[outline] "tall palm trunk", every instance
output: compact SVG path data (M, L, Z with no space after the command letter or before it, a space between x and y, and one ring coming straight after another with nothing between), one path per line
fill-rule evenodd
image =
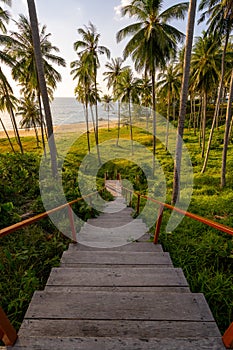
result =
M41 52L39 32L38 29L38 23L35 4L34 0L27 0L28 7L31 26L33 42L34 51L37 71L40 89L44 107L46 123L49 138L48 141L50 151L51 161L51 166L53 178L57 176L57 154L54 135L53 130L53 126L51 113L49 100L47 88L44 73L43 61Z
M202 151L201 156L203 159L204 155L205 149L206 127L206 121L207 105L207 95L206 91L204 91L203 96L203 109L202 126Z
M121 113L121 103L119 99L118 101L118 126L117 137L116 146L117 146L119 145L120 131Z
M98 121L98 103L97 98L98 100L97 91L97 74L96 61L95 63L94 73L95 77L94 75L95 96L95 112L96 116L95 127L96 130L95 135L96 145L98 160L100 166L101 164L101 159L99 149L99 138Z
M132 121L131 106L130 96L128 96L129 101L128 104L129 120L130 127L130 131L131 147L131 151L132 155L134 154L133 139L133 134Z
M180 104L178 125L177 134L176 151L175 155L174 168L174 177L173 186L172 203L175 204L179 200L180 190L180 174L181 170L182 148L183 136L185 119L186 113L186 109L188 94L188 89L190 69L191 55L193 38L194 28L196 9L196 0L190 0L189 6L188 21L186 39L183 75L181 93Z
M169 124L170 108L170 95L171 97L170 86L169 88L168 95L168 99L167 114L166 132L165 146L166 150L168 149L168 145L169 131Z
M37 91L37 97L39 106L40 116L40 122L41 130L42 142L44 154L45 158L46 156L46 151L45 140L44 125L43 114L42 110L41 99L40 93L41 92Z
M232 69L230 87L228 101L226 119L225 131L224 138L224 144L222 156L222 160L221 177L221 187L224 187L226 184L226 168L227 152L229 140L229 136L230 128L232 117L232 112L233 92L233 71Z
M213 118L212 125L209 137L208 144L207 148L204 162L203 167L201 173L203 173L205 172L209 156L210 149L212 141L214 130L214 129L219 112L221 99L223 86L224 82L225 68L225 60L227 47L229 39L229 31L227 31L224 48L222 54L221 71L221 75L218 93L215 109Z
M155 164L156 146L156 100L155 83L155 72L153 69L152 76L152 104L153 122L153 152L152 169L152 177L154 177L155 169Z
M90 134L89 127L88 112L88 97L86 93L85 94L85 114L86 126L87 138L88 152L90 155Z
M15 151L12 143L8 133L3 122L1 118L0 117L0 122L4 131L6 135L10 145L13 152L16 153Z

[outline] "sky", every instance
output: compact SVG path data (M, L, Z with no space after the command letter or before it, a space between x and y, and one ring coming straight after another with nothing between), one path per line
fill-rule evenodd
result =
M122 18L120 14L120 8L130 2L127 0L35 0L37 10L38 22L47 26L47 33L51 33L50 41L60 49L59 55L66 60L67 68L55 67L62 74L62 82L58 86L54 94L55 97L73 97L75 84L70 73L70 63L78 58L73 48L73 43L80 38L78 34L77 29L86 25L91 21L97 28L98 33L100 33L100 44L109 48L111 52L111 58L115 58L121 56L127 40L117 45L116 40L116 33L121 29L130 23L128 18ZM13 19L17 21L19 13L28 16L27 0L12 0L12 7L8 9L11 14ZM101 67L98 73L98 79L103 93L107 93L106 83L102 79L102 74L105 70L105 64L108 60L105 56L100 58ZM187 20L186 18L184 21L176 21L172 23L175 27L185 33ZM163 10L181 1L164 0ZM196 26L195 35L199 35L204 28L203 26ZM16 96L19 90L16 85L12 83ZM8 25L9 30L15 30L13 22ZM129 60L124 64L131 64Z

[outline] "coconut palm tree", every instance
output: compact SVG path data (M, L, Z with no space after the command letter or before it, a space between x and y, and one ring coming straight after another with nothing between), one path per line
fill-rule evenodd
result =
M98 124L98 111L97 100L98 102L97 93L98 89L97 88L97 71L100 66L99 55L105 54L110 59L110 53L109 49L104 46L99 45L100 35L97 31L95 26L90 22L88 26L84 26L84 28L78 28L78 34L81 35L82 40L79 40L74 43L74 49L82 60L84 62L89 66L89 70L90 74L93 78L94 86L96 94L95 102L96 122L95 120L96 134L96 144L99 163L101 164L100 153L99 155Z
M130 66L126 66L122 67L123 62L123 58L117 57L119 58L111 59L111 62L107 62L105 66L105 67L109 70L103 73L106 76L104 80L107 79L108 81L107 86L110 90L111 87L113 91L114 98L116 101L116 91L119 78L122 72L128 68ZM119 143L120 132L121 116L121 104L119 99L118 101L118 131L116 145L117 147Z
M157 86L160 92L161 93L166 96L167 104L167 122L166 129L165 146L167 151L168 146L169 126L170 111L171 101L174 104L179 91L180 91L181 83L181 78L180 74L177 74L177 72L176 68L173 63L171 63L158 75L158 79Z
M36 9L34 0L27 0L28 7L30 20L31 29L33 45L37 73L37 77L39 82L39 85L44 107L46 123L48 135L48 142L50 151L51 161L51 166L53 178L57 176L57 154L55 140L53 132L53 125L48 93L47 88L44 70L43 58L42 56L40 38L38 27L38 23Z
M119 42L128 36L132 36L124 50L124 58L125 58L131 55L135 64L135 68L138 72L144 70L147 74L151 76L152 86L153 128L153 171L154 173L155 164L154 160L156 148L156 123L155 118L156 104L155 81L155 76L157 68L165 65L166 61L175 55L177 47L177 43L183 40L184 36L179 30L169 24L170 21L174 19L184 19L188 6L187 2L178 4L171 7L160 13L163 4L163 0L133 0L130 4L122 7L122 16L128 15L130 17L137 18L138 22L131 24L117 32L117 41Z
M39 147L40 140L39 139L37 127L40 127L41 123L40 113L40 109L38 105L38 101L36 99L35 93L33 93L28 95L21 99L19 104L18 109L17 115L22 117L20 124L21 128L29 129L30 128L34 128L35 134L36 135L37 147Z
M196 38L196 41L193 49L191 63L191 70L190 74L192 87L194 91L200 91L203 101L202 131L202 157L204 156L205 146L206 115L207 109L207 99L210 92L216 87L219 80L219 72L221 68L221 58L220 43L219 38L212 34L207 35L204 31L201 36Z
M200 18L199 22L201 22L208 18L207 22L208 28L209 33L215 32L221 39L224 38L224 47L222 53L221 72L221 76L219 84L218 93L213 119L212 125L210 133L204 162L202 170L202 174L205 172L209 156L210 148L213 136L215 124L219 114L220 105L222 94L223 87L224 83L225 69L225 61L227 48L231 31L233 27L233 0L202 0L199 6L199 10L201 11L205 10Z
M113 101L112 96L107 94L105 94L102 99L104 110L107 111L108 117L108 131L110 131L109 124L109 118L110 110L113 110L113 106L111 102Z
M72 76L73 74L73 80L78 79L78 83L75 89L75 93L76 97L79 102L83 103L84 107L84 111L86 123L87 143L88 147L88 151L90 154L90 138L88 111L89 95L90 87L93 82L92 80L92 76L90 74L89 67L88 63L83 61L81 56L81 59L71 62L70 67L72 68L71 73Z
M33 93L34 89L36 91L38 100L40 107L41 96L38 79L36 64L33 46L32 33L30 24L28 20L24 15L20 15L19 19L16 23L18 30L10 33L14 43L10 45L8 51L17 61L12 70L13 78L18 81L22 87L23 94ZM46 26L42 26L39 34L40 36L40 44L43 62L44 70L48 93L51 100L53 97L53 91L56 89L57 83L61 81L61 74L54 68L54 64L61 66L65 66L65 62L64 59L54 54L60 50L51 44L50 39L51 34L46 34ZM41 109L41 119L43 123L42 107Z
M180 175L181 171L182 149L182 143L184 128L185 119L186 113L186 109L188 93L189 82L190 68L192 47L194 30L195 19L196 11L196 0L190 0L188 18L186 40L185 48L184 63L183 74L181 91L180 98L180 103L178 124L177 133L176 150L175 154L174 167L173 186L172 203L175 204L179 200L180 190Z
M133 137L132 116L132 103L139 103L140 99L139 98L139 80L135 78L134 78L132 70L129 68L122 72L118 80L116 90L116 97L121 100L121 103L127 103L128 105L128 113L129 119L130 133L131 145L132 155L133 153Z

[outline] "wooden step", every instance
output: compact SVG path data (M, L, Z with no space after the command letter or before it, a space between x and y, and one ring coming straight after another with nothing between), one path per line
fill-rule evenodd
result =
M162 246L159 244L154 244L150 242L140 242L136 241L136 242L129 243L123 246L117 247L113 247L109 250L119 251L123 251L142 252L163 252ZM69 246L69 250L70 252L74 252L76 253L81 250L90 250L94 253L97 251L106 251L106 248L95 248L81 244L75 244L71 243ZM149 239L149 236L146 238Z
M157 267L139 268L135 269L124 267L120 269L115 269L112 267L107 268L83 268L79 269L75 268L53 268L49 277L47 284L47 286L96 286L109 287L113 286L122 287L129 287L136 286L134 287L147 286L149 291L151 287L156 286L156 287L160 286L169 287L188 287L188 284L184 276L182 269L178 268L155 268Z
M62 350L224 350L225 348L223 345L221 338L213 338L209 337L198 339L191 337L187 339L175 339L167 338L163 339L149 338L116 338L98 338L94 337L64 338L60 337L56 338L47 337L43 338L29 338L20 338L13 348L9 347L8 349L17 350L47 350L51 349Z
M37 291L34 294L24 319L56 319L101 320L137 320L170 321L184 321L213 322L214 320L205 299L202 294L194 293L160 293L157 295L152 292L112 292L102 291L65 293L61 293L45 291Z
M107 266L112 265L117 266L126 265L135 266L139 267L141 265L145 266L152 265L161 266L165 265L168 266L172 266L172 261L171 261L169 253L151 252L137 252L113 251L109 250L104 252L100 251L95 251L94 253L91 251L80 251L76 254L74 254L68 250L64 252L61 261L64 264L78 264L81 266L85 266L85 264L93 267L97 267L103 265Z

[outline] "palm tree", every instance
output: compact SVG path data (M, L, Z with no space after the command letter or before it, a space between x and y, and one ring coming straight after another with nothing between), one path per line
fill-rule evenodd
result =
M40 90L43 102L45 114L46 123L48 135L48 142L50 151L51 159L51 166L53 178L57 176L57 154L55 140L53 132L53 125L48 93L47 88L44 71L43 57L42 56L40 39L38 27L38 23L36 9L34 0L27 0L28 7L30 20L31 29L33 45L36 65L37 75L39 83Z
M113 109L113 106L111 102L114 100L112 99L111 95L105 94L102 99L104 110L107 111L108 117L108 131L110 131L109 124L109 118L110 110Z
M20 124L21 127L26 129L30 128L34 128L35 134L36 135L37 147L39 147L39 143L40 141L39 139L37 127L41 125L40 110L40 109L36 100L35 93L33 93L26 96L20 100L20 105L19 103L17 115L21 116L22 118Z
M165 146L167 151L168 145L169 126L170 108L171 102L175 103L176 97L178 95L178 91L180 91L181 84L180 81L180 74L177 74L176 68L175 68L174 64L171 63L165 70L158 75L158 80L157 86L160 90L160 94L161 93L166 96L167 102L167 124L166 129Z
M119 57L115 59L111 59L111 62L107 62L105 66L105 67L109 70L103 73L106 76L104 80L107 79L108 81L107 86L109 89L112 88L114 97L116 100L116 91L119 78L122 72L128 68L130 67L126 66L122 67L123 62L122 58ZM118 146L120 134L121 113L121 104L119 99L118 102L118 132L117 137L116 146Z
M201 37L197 37L193 50L192 54L191 65L191 70L190 74L192 87L194 91L200 91L201 95L203 99L203 106L202 129L202 157L204 156L205 146L205 137L206 121L207 103L207 99L209 94L214 88L219 80L219 72L221 64L221 54L219 49L220 45L219 38L212 34L208 35L204 32L203 32Z
M5 109L9 112L12 124L16 139L22 153L23 153L23 149L16 122L14 112L14 108L16 104L16 100L13 95L13 91L5 75L0 66L0 72L1 96L1 110L5 110ZM10 17L8 12L4 10L0 6L0 29L3 34L0 35L0 41L2 45L12 44L12 38L6 35L7 31L5 23L8 23ZM6 64L7 66L12 67L15 63L13 58L4 51L0 50L0 60ZM2 121L1 119L1 123L9 141L13 151L13 147ZM1 2L3 2L10 6L12 1L8 0L5 0Z
M17 61L12 71L13 78L18 81L22 87L21 91L24 95L34 93L36 90L40 110L41 122L42 140L44 140L43 116L41 102L41 94L38 79L35 57L34 52L31 27L29 21L24 15L20 15L19 19L16 23L18 28L17 32L11 32L11 36L14 42L9 47L8 51ZM56 64L59 66L65 66L65 62L64 59L54 54L60 50L55 46L53 46L49 40L51 34L46 34L46 26L42 26L39 34L40 38L40 44L43 62L44 70L48 93L51 100L53 97L53 91L56 89L57 83L61 81L61 74L54 69L53 65Z
M173 190L172 199L172 203L175 204L179 200L180 188L180 175L181 171L182 149L182 142L184 129L184 125L186 113L186 109L188 93L189 81L190 67L191 57L193 38L195 19L196 9L196 0L190 0L188 18L186 39L184 61L183 75L180 99L179 117L177 132L176 150L174 164Z
M122 72L118 80L116 89L116 93L117 99L121 99L121 103L127 103L128 105L128 113L129 119L130 133L131 145L132 155L133 153L133 138L132 117L132 103L139 103L139 80L133 77L133 73L131 69L129 68Z
M95 26L90 22L89 25L78 29L78 34L81 35L82 39L75 42L74 45L74 49L82 60L84 62L89 66L89 70L90 74L93 78L95 93L96 91L95 105L96 119L95 123L96 131L96 144L99 163L101 164L100 153L99 155L98 124L98 111L97 100L98 102L97 93L97 71L100 65L99 60L99 55L105 54L110 59L110 53L109 49L104 46L99 45L100 35L97 31Z
M79 60L73 61L70 65L72 69L71 71L71 75L73 75L73 80L78 79L78 83L75 89L75 93L76 97L79 102L83 103L84 107L85 118L86 122L87 138L88 151L90 154L90 140L89 129L88 110L89 94L91 83L92 85L92 77L90 74L89 70L89 66L87 62L83 62L82 58Z
M142 106L146 107L146 128L148 132L149 124L149 118L151 113L150 112L152 104L152 85L151 80L146 74L141 77L143 78L138 79L139 90L140 98L140 102Z
M226 184L226 169L227 151L229 142L230 130L231 121L233 120L232 117L232 113L233 93L233 71L232 69L231 77L229 94L228 99L227 112L226 117L226 121L224 137L224 143L222 157L221 179L221 187L224 187Z
M218 93L214 115L211 129L208 142L205 158L202 170L202 173L204 173L206 169L207 164L212 140L214 131L214 129L219 112L225 73L225 64L226 52L231 31L233 27L233 0L202 0L199 6L199 10L201 11L207 8L207 10L203 12L202 16L200 18L199 22L203 21L208 17L207 23L209 26L207 31L211 33L213 32L217 34L221 38L225 38L224 47L222 52L221 75L219 86Z
M155 167L155 160L154 162L156 147L156 122L155 118L156 104L155 81L155 76L157 67L164 66L167 60L176 54L177 43L183 40L184 36L181 32L169 24L170 21L174 19L184 19L188 6L187 2L175 5L160 13L163 4L163 0L132 0L131 4L123 7L122 12L122 16L136 17L139 21L124 28L117 33L117 41L119 42L129 35L132 36L124 50L124 58L125 58L131 55L135 64L135 68L138 72L144 70L147 74L151 76L152 84L152 97L153 119L153 174Z

